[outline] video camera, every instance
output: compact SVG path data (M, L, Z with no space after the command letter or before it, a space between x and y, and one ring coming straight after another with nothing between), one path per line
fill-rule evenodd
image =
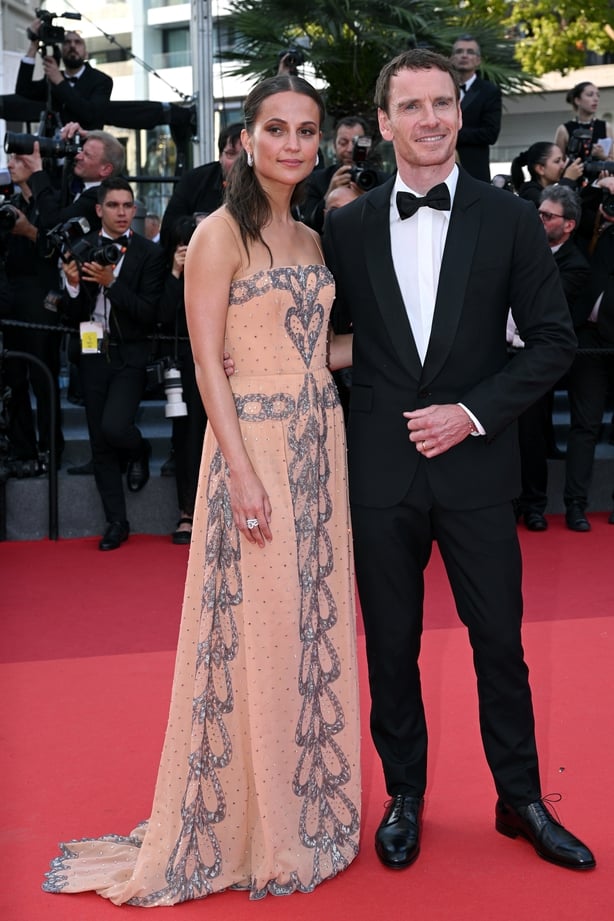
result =
M352 165L350 173L351 181L355 183L361 190L368 191L374 188L378 183L377 171L367 165L372 143L372 139L366 135L357 136L353 139L352 160Z
M53 25L53 20L59 18L74 20L81 20L81 14L77 12L67 12L59 14L54 13L41 9L35 9L35 15L40 21L40 27L37 35L29 27L26 34L30 40L39 42L39 51L44 55L47 48L62 44L65 37L65 29L60 26Z
M73 157L82 150L81 137L76 133L71 140L66 140L22 133L18 133L7 131L4 140L4 149L7 154L26 155L32 154L35 142L39 143L41 156L56 159L67 157Z
M95 262L103 266L116 264L121 257L124 248L114 243L109 243L97 246L83 238L90 232L90 224L85 217L73 217L64 223L58 224L47 233L47 237L50 243L59 250L60 258L66 263L74 260L81 265L87 262Z
M578 158L582 160L584 167L583 175L591 182L598 178L601 172L605 171L609 173L614 173L614 161L593 159L591 153L593 144L592 139L592 131L589 129L580 128L573 131L569 140L566 152L566 155L570 161Z

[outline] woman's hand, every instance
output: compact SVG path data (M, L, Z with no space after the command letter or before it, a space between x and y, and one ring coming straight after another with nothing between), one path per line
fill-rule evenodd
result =
M239 530L249 542L254 543L263 548L266 541L272 541L270 523L272 510L268 496L255 472L251 471L240 475L231 472L230 479L230 496L234 522Z
M584 169L584 165L581 158L577 158L567 165L564 170L562 176L571 181L577 181L583 175Z

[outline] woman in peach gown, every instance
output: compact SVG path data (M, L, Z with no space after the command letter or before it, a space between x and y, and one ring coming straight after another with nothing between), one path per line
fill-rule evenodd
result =
M344 421L330 370L350 363L351 339L329 333L328 320L335 289L315 232L291 218L299 184L310 174L317 156L323 110L319 94L298 76L276 76L256 86L245 103L244 151L231 174L225 205L199 225L190 243L185 270L186 309L199 386L208 416L168 726L150 819L126 837L115 835L69 842L52 864L44 888L55 893L94 890L115 903L148 907L170 905L230 888L247 889L251 898L311 890L347 867L358 851L360 806L359 741L353 562L347 494ZM231 352L236 371L230 380L224 373L223 351Z

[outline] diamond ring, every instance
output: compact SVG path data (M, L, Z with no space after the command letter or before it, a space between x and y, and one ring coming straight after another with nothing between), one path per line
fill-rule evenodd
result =
M253 530L255 528L259 526L259 522L257 518L250 518L245 521L249 530Z

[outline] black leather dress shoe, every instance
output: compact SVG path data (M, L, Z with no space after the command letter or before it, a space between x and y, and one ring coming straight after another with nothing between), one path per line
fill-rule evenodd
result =
M568 529L578 532L587 532L591 530L591 526L585 515L583 507L577 503L571 503L567 508L565 517Z
M151 445L149 441L143 439L143 447L139 458L128 462L127 473L127 486L130 491L134 492L138 492L145 486L149 479L150 474L149 465L149 461L152 451Z
M541 800L522 807L511 807L499 800L496 806L496 830L509 837L514 838L520 835L531 843L540 857L560 866L571 869L593 869L596 865L595 858L589 849L578 839L561 825L546 808Z
M418 856L420 849L421 818L423 806L423 798L397 793L389 803L383 819L377 830L375 838L375 849L378 857L385 866L394 869L402 869L408 867Z
M126 521L115 521L109 522L99 545L99 549L105 551L118 549L122 543L128 539L129 533L129 523Z
M524 519L527 529L536 532L548 530L548 522L541 512L535 510L531 510L524 513Z

